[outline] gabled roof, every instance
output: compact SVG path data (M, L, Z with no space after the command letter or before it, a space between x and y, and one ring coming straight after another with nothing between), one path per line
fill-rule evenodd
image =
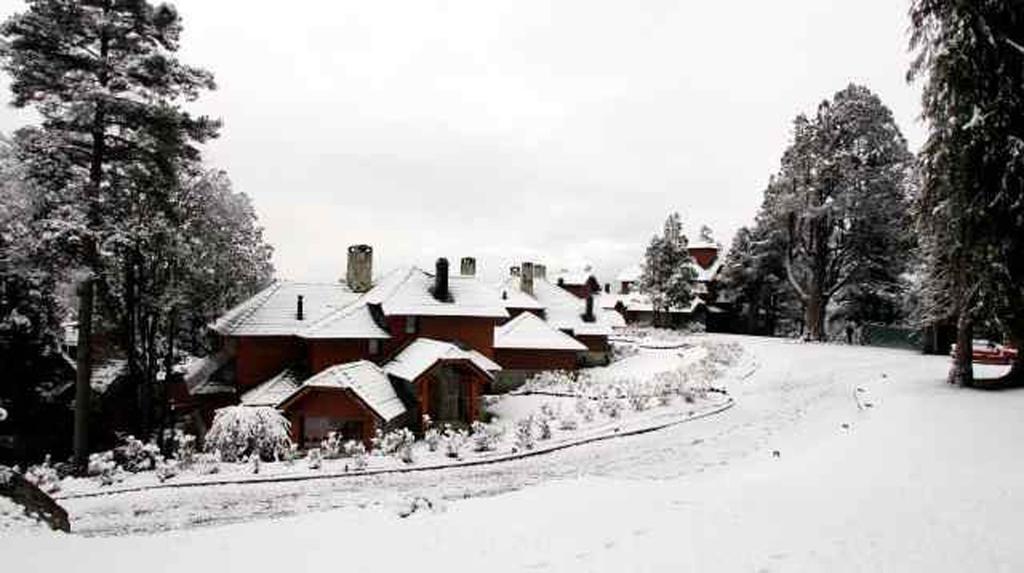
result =
M264 406L275 407L295 392L302 384L301 378L294 370L286 369L277 375L242 394L239 400L241 405L250 406Z
M570 336L554 328L546 322L530 312L524 312L504 325L495 328L494 341L494 348L515 349L554 350L586 351L587 347Z
M392 272L367 294L367 303L380 304L384 314L391 316L445 316L507 318L508 314L498 292L486 285L474 276L449 275L449 290L452 302L443 302L436 299L431 292L434 282L434 275L415 267L411 267Z
M351 291L344 283L325 284L284 281L276 281L261 292L224 314L210 327L215 331L226 336L287 336L296 335L334 310L343 308L356 301L361 296ZM303 296L303 321L297 318L297 296Z
M492 372L501 371L501 366L475 350L464 350L453 344L427 338L418 338L410 344L384 366L384 370L391 375L410 382L414 381L440 361L468 361L490 376Z
M340 390L349 390L383 421L388 422L407 412L405 407L395 391L386 373L378 366L366 360L357 361L333 366L311 377L277 405L282 408L306 392L315 389Z

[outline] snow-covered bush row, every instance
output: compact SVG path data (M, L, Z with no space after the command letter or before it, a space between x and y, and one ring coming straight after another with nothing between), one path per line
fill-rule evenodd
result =
M254 453L265 461L274 461L282 458L291 448L288 420L276 409L267 407L230 406L217 410L212 426L206 436L205 443L207 451L220 451L224 461L229 462L245 461Z

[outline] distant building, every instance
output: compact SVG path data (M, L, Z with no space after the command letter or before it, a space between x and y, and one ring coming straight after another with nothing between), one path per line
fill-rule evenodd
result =
M680 326L695 322L711 324L716 320L711 316L725 312L717 306L717 279L723 263L720 244L705 240L688 244L688 250L693 260L692 266L695 274L693 289L695 297L687 307L673 307L668 310L667 323L673 326ZM599 304L603 309L616 311L621 314L626 323L632 325L649 325L653 323L655 312L649 297L640 292L640 283L643 270L641 265L632 265L623 269L616 277L614 285L609 284L600 298Z

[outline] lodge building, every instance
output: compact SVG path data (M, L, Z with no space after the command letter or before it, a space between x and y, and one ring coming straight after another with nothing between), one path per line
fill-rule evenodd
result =
M345 280L329 284L277 281L219 318L210 326L219 351L189 365L173 405L203 433L215 409L228 405L269 406L281 410L291 422L292 440L305 446L316 444L330 432L340 432L347 438L369 440L377 431L403 426L421 432L425 418L437 423L466 424L480 417L480 397L493 389L497 381L516 382L540 370L568 370L609 361L609 337L622 318L597 306L592 291L581 298L547 280L545 267L528 262L511 269L509 277L495 288L476 276L476 260L463 257L458 274L450 273L447 259L438 259L432 273L413 266L399 269L373 280L373 249L365 244L349 247Z

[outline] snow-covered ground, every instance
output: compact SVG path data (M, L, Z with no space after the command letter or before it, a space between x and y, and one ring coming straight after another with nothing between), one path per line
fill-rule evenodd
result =
M1024 435L1024 391L982 392L949 387L943 381L949 359L890 350L792 343L782 340L736 338L762 366L748 378L728 383L737 405L722 414L647 434L597 443L511 463L422 473L276 484L190 488L67 501L75 529L86 534L136 533L107 537L41 535L0 539L0 554L5 570L147 571L394 570L411 567L417 570L745 571L834 570L950 571L1024 571L1024 550L1017 541L1018 520L1024 513L1024 461L1019 454L1019 436Z

